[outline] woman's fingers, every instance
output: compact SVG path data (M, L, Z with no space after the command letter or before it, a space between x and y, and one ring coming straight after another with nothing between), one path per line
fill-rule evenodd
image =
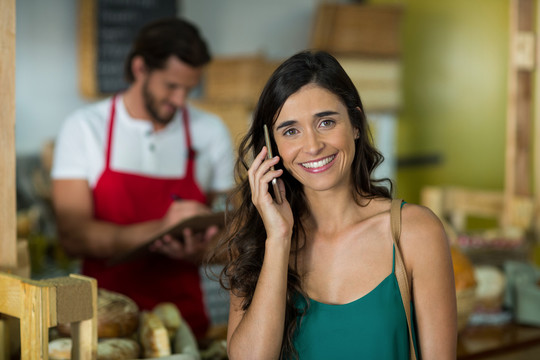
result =
M255 159L248 171L248 175L252 192L252 199L254 203L258 202L259 197L268 194L268 189L270 181L280 176L284 172L281 170L272 170L271 168L279 162L279 157L275 157L271 159L265 159L267 152L266 146L261 151Z

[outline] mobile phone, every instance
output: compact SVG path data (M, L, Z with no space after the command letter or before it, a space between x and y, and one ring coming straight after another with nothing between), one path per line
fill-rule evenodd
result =
M265 142L267 149L267 159L271 159L273 156L270 139L268 129L265 123L264 126L264 132ZM280 193L276 178L275 178L270 182L272 183L275 200L278 204L282 203L281 193ZM274 166L272 166L270 170L274 170Z

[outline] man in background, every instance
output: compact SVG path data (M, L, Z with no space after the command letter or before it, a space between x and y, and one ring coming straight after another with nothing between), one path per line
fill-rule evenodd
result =
M151 310L158 302L174 302L198 338L204 336L209 324L201 290L198 266L218 229L212 226L202 233L185 230L181 241L167 237L154 242L151 253L140 258L112 266L107 265L109 259L139 247L155 235L184 219L195 215L209 213L214 200L233 186L233 151L228 130L218 117L195 108L187 103L188 95L199 84L204 68L211 59L206 43L195 26L179 18L157 20L143 27L136 38L125 64L125 74L130 84L128 89L107 99L76 111L67 118L56 140L53 168L53 205L56 213L59 239L67 254L83 258L81 273L98 279L98 287L122 293L136 301L140 308Z

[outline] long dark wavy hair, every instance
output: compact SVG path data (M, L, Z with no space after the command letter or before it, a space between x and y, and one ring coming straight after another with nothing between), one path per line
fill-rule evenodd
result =
M242 307L244 311L250 307L261 269L265 252L266 231L261 217L251 200L251 191L247 175L247 170L264 145L263 125L266 124L270 130L286 100L307 84L315 84L337 95L346 107L352 126L358 130L359 138L355 140L355 153L352 165L352 196L359 205L362 199L391 198L392 184L389 179L372 179L373 170L384 160L382 154L374 147L360 97L352 81L336 59L325 51L304 51L294 55L281 64L271 76L263 90L255 109L252 123L248 132L240 143L235 171L237 185L229 199L230 205L227 215L227 225L224 235L212 256L213 260L225 258L225 265L220 274L220 282L223 287L243 299ZM310 213L304 194L302 185L279 163L276 167L284 170L282 177L286 187L286 198L291 207L294 219L291 251L294 259L289 266L288 273L285 326L281 350L281 358L289 358L298 356L293 344L296 329L305 310L297 305L298 297L308 298L302 288L301 278L297 270L296 261L304 243L306 234L301 220ZM271 140L275 156L280 154L273 138Z

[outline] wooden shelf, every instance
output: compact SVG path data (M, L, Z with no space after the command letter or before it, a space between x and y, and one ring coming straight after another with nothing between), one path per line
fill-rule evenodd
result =
M467 328L459 334L458 341L457 356L457 360L483 359L525 359L540 358L540 328L515 324L510 324L501 326L472 326ZM536 357L531 357L533 353Z

